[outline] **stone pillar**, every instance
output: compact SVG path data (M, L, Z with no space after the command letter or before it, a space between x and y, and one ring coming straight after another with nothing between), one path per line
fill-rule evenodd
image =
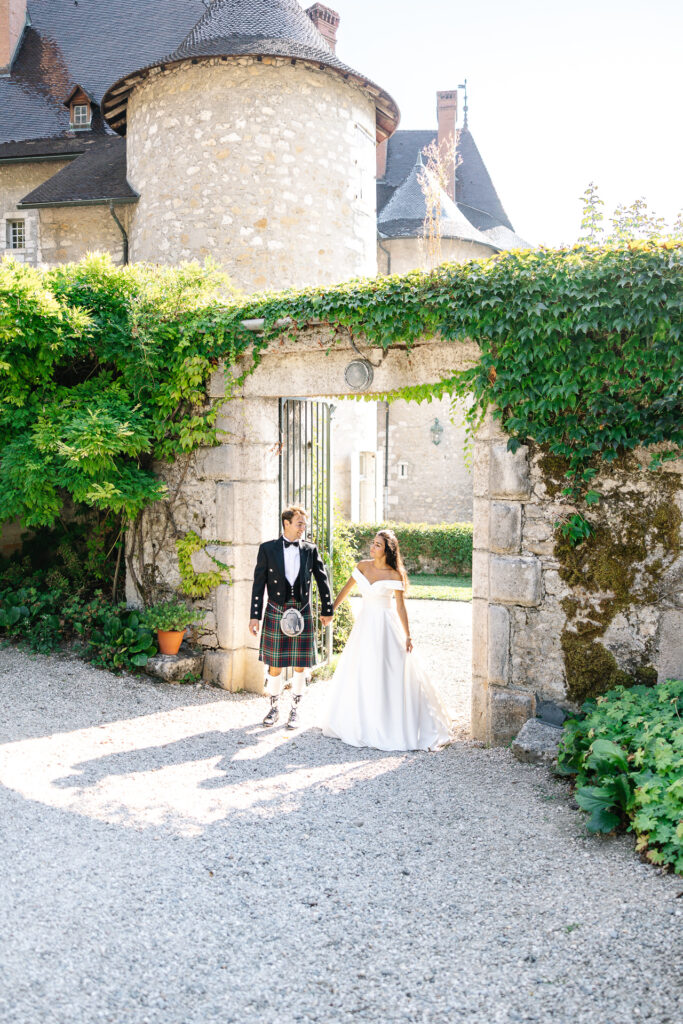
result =
M493 744L504 744L514 737L526 720L535 714L534 691L512 686L513 609L534 608L542 603L542 569L540 560L534 555L522 554L523 503L530 497L531 489L527 448L521 447L513 454L507 450L507 437L489 412L475 440L473 474L474 513L473 560L473 638L472 729L474 738Z
M279 404L277 398L233 398L224 405L218 424L225 442L218 447L205 450L198 461L198 474L215 490L216 524L217 540L225 546L225 560L232 568L232 584L220 586L216 594L216 613L218 649L206 653L204 674L206 678L231 691L244 690L260 693L263 689L264 671L258 659L258 637L251 636L248 631L253 574L259 543L278 534L278 478ZM223 374L217 373L212 379L211 397L224 397Z

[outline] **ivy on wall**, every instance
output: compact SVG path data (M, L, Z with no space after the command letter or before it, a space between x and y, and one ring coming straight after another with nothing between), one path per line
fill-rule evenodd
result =
M653 464L683 452L683 243L641 242L620 246L508 252L491 259L322 288L238 299L216 268L189 264L177 269L137 265L117 269L103 256L42 272L6 259L0 266L0 522L19 517L29 526L54 524L67 494L75 503L113 512L129 523L165 493L152 465L216 442L217 405L206 400L208 378L221 360L231 367L245 355L232 385L237 389L271 343L314 322L328 324L345 343L350 332L374 347L413 346L421 337L438 335L455 344L468 338L477 341L482 355L476 365L435 384L411 384L390 397L418 400L470 396L469 423L474 427L491 403L510 437L510 448L532 439L567 460L567 485L573 497L582 493L589 505L600 500L591 487L596 458L609 461L639 445L656 445ZM256 335L241 324L249 318L264 319L264 330ZM587 531L580 517L569 526L574 540Z

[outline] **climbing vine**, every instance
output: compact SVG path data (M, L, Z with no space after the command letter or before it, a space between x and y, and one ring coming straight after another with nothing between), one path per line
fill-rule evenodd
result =
M193 531L189 531L184 537L177 540L175 545L178 558L178 562L181 581L181 592L188 597L198 599L207 597L211 591L221 584L231 582L230 567L210 553L207 549L209 544L217 544L217 541L202 539ZM192 562L192 555L201 551L218 567L214 570L199 572L195 571Z
M207 380L222 362L231 393L259 363L268 345L313 323L330 325L340 344L352 332L362 345L411 348L421 337L438 335L454 343L475 339L482 354L475 365L433 384L411 384L390 396L421 401L448 395L470 398L467 416L472 429L491 404L509 435L511 449L531 439L566 460L566 491L595 505L601 496L591 488L597 460L611 461L639 445L653 446L652 466L683 452L683 243L671 241L553 250L513 251L494 258L420 272L245 299L237 297L215 267L190 264L174 270L142 265L117 269L103 256L43 272L8 260L0 264L0 522L20 517L28 527L55 523L67 497L77 505L112 511L128 524L166 493L153 465L216 442L219 404L207 400ZM254 317L264 322L258 334L243 324ZM579 519L568 525L578 540L585 531Z

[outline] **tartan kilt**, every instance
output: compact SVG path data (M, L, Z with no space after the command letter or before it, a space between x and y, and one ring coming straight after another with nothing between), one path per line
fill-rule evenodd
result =
M314 667L317 663L314 622L310 609L310 602L304 611L301 602L291 599L283 606L278 606L269 601L267 603L260 637L259 660L273 668ZM302 612L304 619L304 628L302 633L295 637L287 637L280 628L280 619L283 610L293 606Z

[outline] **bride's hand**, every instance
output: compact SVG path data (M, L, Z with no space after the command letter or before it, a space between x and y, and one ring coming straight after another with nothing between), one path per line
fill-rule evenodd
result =
M407 653L408 653L412 652L413 648L413 643L411 638L407 636L406 641L406 649Z

